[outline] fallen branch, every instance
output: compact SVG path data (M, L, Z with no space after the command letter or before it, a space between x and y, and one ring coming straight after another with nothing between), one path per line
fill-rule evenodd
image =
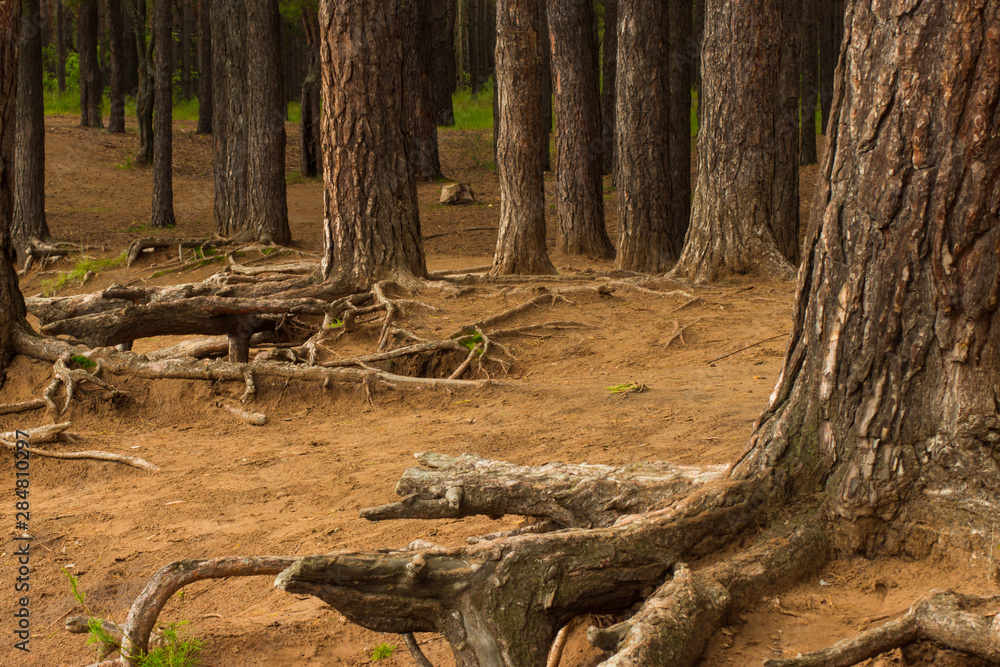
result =
M220 401L216 403L218 407L232 414L248 424L256 426L262 426L266 424L268 420L264 413L246 410L237 406L231 404L225 401Z
M789 336L786 332L756 342L734 351L710 360L705 363L710 364L722 360L770 341Z
M20 413L34 410L44 408L48 405L46 399L36 399L13 404L0 405L0 415L4 415Z
M21 448L33 455L42 457L69 460L89 459L120 463L153 473L160 472L159 467L138 457L101 451L59 452L40 449L33 447ZM71 421L32 429L24 432L28 437L18 436L17 432L4 433L0 438L0 445L10 449L17 450L16 441L20 438L32 444L37 444L56 441L61 439L68 440L64 432L72 425Z

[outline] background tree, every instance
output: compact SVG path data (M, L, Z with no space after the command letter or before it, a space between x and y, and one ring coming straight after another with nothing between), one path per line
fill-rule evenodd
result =
M669 51L669 86L670 96L669 154L672 203L670 213L672 219L671 226L674 236L674 248L682 249L689 224L691 204L691 157L692 57L693 45L692 22L692 0L670 0L669 5L670 44Z
M110 47L111 73L110 78L108 131L112 133L125 133L125 66L124 51L125 47L123 10L121 0L108 0L108 19L110 38Z
M400 3L386 3L381 0L322 0L320 7L322 49L325 216L324 231L326 250L321 270L327 280L361 289L381 280L409 280L426 278L415 182L409 166L403 86L403 11Z
M247 171L246 116L243 112L246 95L246 75L242 66L246 47L246 15L241 3L230 0L219 0L213 3L211 12L213 53L213 171L215 183L215 232L225 237L242 230L249 195L247 188Z
M136 111L138 124L139 144L137 159L140 163L152 164L154 159L153 113L154 109L154 80L155 68L153 60L153 43L147 33L148 6L146 0L124 0L133 29L138 77L138 86L136 94Z
M797 262L799 225L797 132L797 77L789 70L797 64L798 14L794 0L775 3L761 0L707 1L702 66L701 126L698 139L699 167L688 238L675 270L678 275L699 281L713 281L722 273L753 273L775 277L790 277L794 272L789 262Z
M556 146L557 196L557 250L568 254L583 255L604 259L614 258L615 252L606 231L604 213L602 132L597 44L594 35L596 24L592 0L548 0L548 22L551 38L557 126Z
M545 130L541 103L544 76L542 31L544 26L542 5L538 0L511 0L497 5L496 86L499 110L497 117L497 169L500 186L499 234L492 269L493 275L516 274L545 274L556 273L547 253L544 208L544 173L540 146Z
M802 0L800 55L801 82L800 89L800 109L801 125L799 155L799 164L803 166L817 163L818 159L816 124L815 120L819 94L818 78L819 58L817 19L819 0Z
M301 18L306 42L306 73L301 87L300 110L300 170L303 176L312 178L322 172L321 111L321 96L320 31L316 7L306 7L302 12Z
M153 187L151 227L173 227L176 223L173 210L172 163L173 50L172 45L172 0L154 0L154 14L153 20L155 65L155 94Z
M102 127L101 111L103 92L98 54L99 17L97 0L81 0L78 11L79 78L81 115L81 126L98 128Z
M831 107L834 89L835 70L837 66L843 35L843 27L845 15L845 0L818 1L816 15L817 21L819 52L819 79L820 101L822 113L822 126L825 133L831 114Z
M604 174L615 174L615 151L617 146L616 133L616 88L618 29L617 21L618 11L618 0L604 0L602 55L602 76L603 84L601 94L603 152Z
M434 92L433 78L434 74L434 0L412 0L406 4L405 54L406 82L404 86L412 147L410 154L411 165L417 178L424 180L436 180L442 176L438 150L437 119L440 114Z
M240 112L247 114L247 190L250 195L247 204L247 217L243 224L243 230L250 238L265 243L285 244L291 240L287 214L285 171L285 97L281 83L280 42L280 16L277 0L248 0L245 4L247 45L245 63L247 96Z
M45 162L42 35L40 27L41 7L39 0L22 0L22 18L18 82L18 101L16 111L15 153L13 167L13 216L10 227L15 247L21 253L32 239L47 241L50 236L45 213Z
M211 4L211 0L201 0L199 4L198 17L199 21L198 50L198 60L199 74L198 78L199 92L199 112L197 134L212 134L213 118L213 77Z
M57 88L60 93L65 93L66 89L66 47L67 35L71 32L68 27L70 13L66 11L62 0L55 0L56 12L56 28L55 32L57 61L56 66Z
M662 273L672 265L681 250L676 241L678 233L674 225L669 143L670 111L669 84L669 20L667 3L657 0L618 0L618 48L616 89L617 142L618 224L619 230L616 268L647 273Z
M453 95L456 89L455 27L456 23L456 4L463 0L431 0L431 7L433 26L431 30L432 39L433 71L431 81L437 114L436 125L451 126L455 124L453 105Z

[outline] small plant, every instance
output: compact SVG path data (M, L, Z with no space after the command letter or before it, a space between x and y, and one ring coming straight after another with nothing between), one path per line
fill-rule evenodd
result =
M114 165L116 169L125 170L131 170L134 166L134 157L132 154L128 154L122 162Z
M84 258L78 261L72 270L63 273L53 280L42 281L42 288L45 296L52 296L61 288L71 281L82 281L85 276L91 272L95 273L119 267L125 263L127 256L125 252L117 257L105 259Z
M371 661L376 662L389 657L396 651L397 647L396 645L391 645L386 643L382 643L376 646L371 655Z
M483 341L482 335L477 331L468 333L460 340L460 344L467 348L471 352L475 350ZM481 355L483 352L482 348L477 353Z
M326 326L331 329L336 329L344 326L344 320L340 318L336 318Z
M610 393L620 395L626 395L634 393L642 393L648 389L645 385L634 382L633 383L629 383L614 385L607 388Z
M74 355L70 357L70 361L83 368L87 369L96 367L98 365L93 361L85 356L79 355Z
M265 256L267 256L275 252L276 252L277 249L272 247L265 247L260 249L260 252Z

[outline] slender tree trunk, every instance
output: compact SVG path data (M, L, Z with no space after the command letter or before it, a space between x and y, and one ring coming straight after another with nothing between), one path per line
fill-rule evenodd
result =
M191 7L191 0L178 0L180 5L180 33L179 37L180 63L180 78L181 98L186 101L192 98L192 83L191 72L192 68L190 39Z
M988 537L997 520L996 499L1000 493L1000 467L993 451L1000 415L994 396L1000 383L1000 325L996 296L1000 290L1000 226L997 215L1000 178L1000 132L986 130L1000 121L1000 32L1000 2L988 0L972 12L966 3L931 0L899 13L891 6L857 0L849 4L847 38L831 108L830 143L821 167L784 369L747 452L735 468L736 476L764 475L787 482L786 493L814 494L819 488L838 530L836 546L847 551L921 554L948 538L941 527L966 531L962 545L977 531Z
M404 129L403 15L400 3L386 3L381 0L321 0L320 25L323 32L322 48L324 163L325 203L324 233L326 249L321 271L327 280L362 288L381 280L408 280L426 278L415 183L408 165L408 143Z
M286 136L284 123L286 104L282 81L280 26L279 8L276 0L247 0L247 56L245 65L248 78L246 104L248 138L247 189L250 194L245 229L252 239L264 243L287 244L291 239L287 213L285 171L285 150Z
M474 98L481 92L483 82L481 78L483 68L480 64L482 51L480 45L482 32L480 26L482 7L486 0L467 0L466 25L466 33L468 56L467 64L468 68L470 89Z
M836 22L843 19L843 13L838 11L839 3L835 0L817 0L817 9L816 14L818 35L819 81L819 89L820 105L822 113L822 125L824 134L829 120L833 93L835 70L838 60L840 44L837 35Z
M139 136L139 148L136 160L141 163L152 164L154 159L154 135L153 131L154 83L153 43L147 34L148 0L126 0L132 25L138 70L138 88L136 96L136 108Z
M111 68L109 101L110 101L108 130L112 133L125 133L125 113L124 30L124 26L121 0L108 0L108 18L110 33Z
M215 211L216 233L225 236L233 235L243 229L249 195L247 188L247 122L245 110L246 80L244 65L246 45L246 15L241 3L231 0L213 2L211 14L213 51L213 133L214 145L213 170L215 181Z
M433 6L431 0L409 0L406 7L406 28L404 32L406 79L404 87L412 148L410 153L411 167L417 179L432 181L442 176L438 150L437 127L436 121L437 111L432 80L434 66L433 41Z
M497 168L500 185L499 233L492 271L494 275L517 274L550 274L556 271L547 254L546 243L544 173L539 146L546 132L540 103L543 87L543 40L544 13L538 0L511 0L497 4L497 38L496 61L498 103Z
M797 262L798 212L797 98L795 45L799 27L793 0L776 3L764 0L707 1L702 67L702 124L698 142L699 168L689 234L675 273L696 281L713 281L726 272L788 278L794 273L790 262Z
M45 174L42 36L37 19L40 15L40 0L20 0L22 4L22 25L20 46L13 182L14 193L11 229L14 245L20 253L32 239L48 240L50 236L45 213Z
M57 62L56 69L57 85L59 93L65 93L66 89L66 37L68 29L67 24L67 13L62 0L56 0L56 30L55 34L56 44Z
M202 0L199 4L199 36L198 40L199 62L199 114L197 132L201 134L210 134L213 130L213 78L211 0Z
M151 228L172 227L176 224L173 207L172 172L172 80L174 58L172 43L172 0L154 0L153 32L155 69L155 94L153 185Z
M98 128L102 127L101 106L103 92L98 55L98 38L99 20L97 0L83 0L79 8L79 60L81 115L81 126Z
M603 156L603 170L605 174L614 174L615 170L616 132L616 82L618 38L618 0L605 0L604 9L604 32L602 50L603 86L602 90Z
M677 233L673 226L673 202L668 129L670 125L669 82L669 20L667 4L659 0L618 0L617 112L617 154L623 158L617 164L619 237L616 268L654 274L666 271L678 256Z
M134 2L138 0L121 0L123 11L123 86L126 96L137 96L139 89L139 77L138 50L136 44L136 34L133 23L132 12L129 7L129 2Z
M306 52L307 72L301 88L300 135L300 170L303 176L311 178L322 173L322 160L320 132L321 117L320 90L321 69L320 60L320 31L317 12L307 10L302 13L302 20L306 41Z
M800 113L802 124L800 138L800 165L816 164L818 160L815 117L818 98L818 54L817 5L821 0L803 0L802 9L800 61L801 65Z
M431 4L433 16L432 36L433 42L433 73L431 82L436 112L435 121L437 125L453 126L455 122L452 97L456 89L455 31L456 17L456 3L461 0L432 0Z
M560 252L604 259L613 258L615 252L605 228L602 172L603 162L598 60L596 45L593 35L595 22L592 0L548 0L548 21L551 37L557 125L556 151L558 232L556 248Z
M692 0L673 0L669 3L670 43L670 75L669 79L670 101L669 158L671 178L672 205L671 210L674 248L682 249L689 225L691 204L691 144L692 62L690 56L692 38Z
M21 1L0 2L0 383L5 377L9 360L13 354L13 335L18 328L26 325L26 308L19 288L15 265L15 253L11 236L11 223L13 214L15 129L19 71L18 55L21 30Z

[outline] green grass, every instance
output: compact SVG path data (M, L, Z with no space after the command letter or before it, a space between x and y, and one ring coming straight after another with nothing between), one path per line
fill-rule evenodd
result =
M460 89L453 94L453 107L456 122L454 128L463 130L476 129L488 129L493 127L493 82L491 78L477 96L473 96L470 89Z
M83 258L78 261L72 270L63 273L53 280L42 281L42 290L46 296L51 296L64 286L73 281L81 281L90 272L98 273L124 265L127 257L127 253L123 253L117 257L104 259Z
M375 647L370 657L372 662L376 662L385 658L389 658L396 650L398 646L382 643Z

